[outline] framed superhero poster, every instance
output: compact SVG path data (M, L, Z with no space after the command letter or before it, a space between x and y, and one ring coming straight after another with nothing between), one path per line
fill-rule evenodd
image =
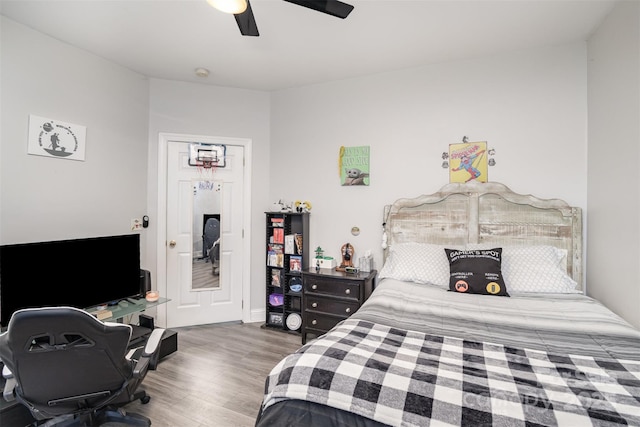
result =
M453 144L449 144L449 167L450 183L463 183L475 180L479 182L488 182L487 172L488 168L487 161L487 141L482 142L468 142Z

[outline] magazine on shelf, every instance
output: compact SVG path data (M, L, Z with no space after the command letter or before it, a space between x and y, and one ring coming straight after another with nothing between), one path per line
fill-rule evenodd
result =
M300 255L304 254L303 253L303 238L302 234L297 234L297 232L294 236L297 254Z
M284 255L282 251L282 245L270 245L267 254L267 265L275 267L281 267L280 268L284 266Z
M273 231L273 243L282 244L284 243L284 229L282 228L274 228Z
M274 227L284 227L284 218L276 217L272 218L271 219L271 225Z
M284 252L287 254L295 254L294 235L290 234L292 235L287 235L285 236L284 247Z
M298 272L302 271L302 257L300 256L291 256L289 262L290 260L289 270L292 271Z
M281 275L280 270L272 270L271 280L271 284L272 286L281 287Z

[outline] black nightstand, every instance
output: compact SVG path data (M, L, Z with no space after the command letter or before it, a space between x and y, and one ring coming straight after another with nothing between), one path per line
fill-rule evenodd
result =
M302 326L302 344L306 343L308 333L318 336L327 332L339 322L347 318L357 310L371 294L374 287L374 282L378 271L362 272L355 274L337 271L333 269L321 269L317 271L314 267L303 270L303 298L302 315L303 319Z

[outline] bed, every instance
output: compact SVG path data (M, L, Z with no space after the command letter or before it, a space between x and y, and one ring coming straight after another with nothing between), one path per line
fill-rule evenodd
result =
M255 427L280 426L525 426L640 425L640 332L583 291L582 235L582 210L557 199L544 199L515 193L500 183L447 184L434 194L399 200L384 208L383 263L374 292L358 311L329 331L280 361L266 379L264 400Z

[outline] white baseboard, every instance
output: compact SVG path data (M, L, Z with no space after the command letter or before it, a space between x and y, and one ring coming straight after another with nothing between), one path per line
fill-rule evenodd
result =
M260 322L264 323L266 318L266 309L259 309L255 310L251 310L250 314L250 318L247 322L246 320L245 323L253 323Z

